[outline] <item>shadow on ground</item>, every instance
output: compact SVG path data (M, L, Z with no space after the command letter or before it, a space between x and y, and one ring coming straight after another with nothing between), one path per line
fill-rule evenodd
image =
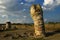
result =
M60 33L60 30L55 30L57 31L50 32L46 32L46 33L45 37L54 36L52 35Z

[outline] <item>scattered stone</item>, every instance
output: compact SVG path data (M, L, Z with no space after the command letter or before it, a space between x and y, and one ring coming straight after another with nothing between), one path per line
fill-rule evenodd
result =
M3 37L8 37L13 36L11 34L7 34Z
M18 39L19 37L19 35L15 33L15 34L12 35L12 39Z

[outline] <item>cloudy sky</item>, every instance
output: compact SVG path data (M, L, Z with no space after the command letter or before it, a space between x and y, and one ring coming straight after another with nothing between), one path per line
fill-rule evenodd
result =
M60 0L0 0L0 23L4 23L8 21L10 21L14 23L32 23L33 21L30 15L29 10L31 5L34 4L40 4L43 10L44 20L46 22L52 21L56 22L60 22Z

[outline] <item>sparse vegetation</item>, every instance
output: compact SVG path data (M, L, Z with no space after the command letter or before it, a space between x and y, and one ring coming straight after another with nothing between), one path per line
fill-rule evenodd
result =
M43 38L36 38L38 39L34 38L34 29L33 25L29 24L31 25L27 24L21 25L23 24L17 25L18 24L12 25L12 28L16 27L18 29L11 30L13 29L9 30L6 30L1 32L0 30L0 40L7 40L8 37L8 40L52 40L52 39L56 40L54 39L58 40L56 39L60 40L59 36L60 38L60 24L58 23L54 23L56 24L45 24L45 29L47 33L47 37ZM4 24L3 26L5 26Z

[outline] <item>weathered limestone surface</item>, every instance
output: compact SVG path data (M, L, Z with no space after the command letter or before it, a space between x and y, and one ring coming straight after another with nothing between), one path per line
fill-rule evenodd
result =
M11 22L6 22L6 29L11 29Z
M35 5L33 4L30 9L30 13L32 18L34 22L35 35L36 37L39 36L43 36L45 32L44 24L43 17L43 12L41 7L40 4Z

